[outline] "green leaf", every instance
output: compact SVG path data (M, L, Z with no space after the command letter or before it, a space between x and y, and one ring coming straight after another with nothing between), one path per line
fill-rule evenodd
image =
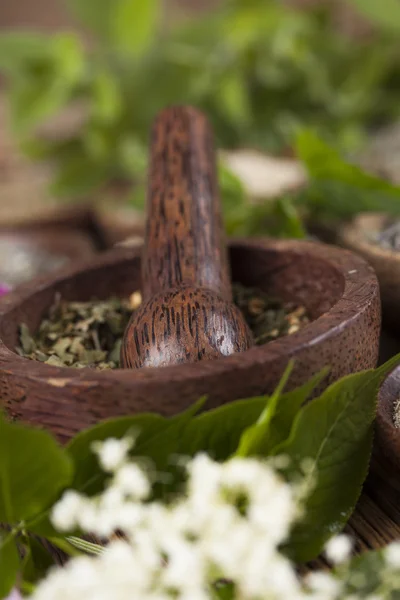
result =
M400 33L400 5L398 0L380 0L378 3L377 0L347 0L347 3L355 7L361 15L367 18L375 25L377 25L391 32L396 33Z
M271 401L271 396L262 396L236 401L198 415L185 427L179 445L179 453L191 457L200 452L207 452L214 460L221 461L225 460L236 453L244 431L256 423ZM296 413L299 409L301 404L308 398L314 388L324 375L326 371L322 372L298 389L281 395L277 411L272 421L271 437L275 446L279 437L283 439L289 435L292 422Z
M277 199L272 205L271 218L270 216L271 224L268 228L268 234L277 237L288 237L294 239L304 239L307 235L300 216L291 199L285 196Z
M194 456L200 452L206 452L212 456L214 460L221 461L225 460L236 451L242 432L257 420L269 400L268 396L261 396L232 402L219 408L202 413L193 419L185 428L179 442L179 453L188 456Z
M0 33L0 70L6 71L9 75L19 77L24 70L29 66L48 57L52 39L45 35L28 31L18 31L8 32Z
M349 184L353 184L366 189L374 189L380 191L384 191L398 197L400 196L400 187L393 185L389 182L381 179L364 171L356 165L345 161L340 155L338 151L331 147L316 135L313 131L307 130L303 130L298 133L296 140L296 151L299 157L305 164L311 176L317 179L327 179L332 178Z
M282 391L287 382L293 367L293 363L289 363L280 383L275 391L266 407L255 424L246 430L242 435L237 453L238 456L261 456L266 457L270 455L274 448L286 440L290 433L295 417L318 384L326 377L329 369L323 369L302 386L293 391L282 394Z
M0 530L0 566L1 570L0 583L0 598L6 598L16 583L18 573L20 564L19 557L14 537L12 535L2 534Z
M298 135L296 141L297 154L304 163L309 173L311 180L310 187L300 192L300 202L307 204L323 213L328 212L341 216L350 216L362 211L382 211L394 214L400 214L400 187L364 171L359 166L344 161L339 153L323 141L311 131L303 130Z
M48 549L44 546L42 542L30 535L27 541L28 548L26 555L24 558L22 573L24 582L35 583L44 578L47 572L54 564L54 560Z
M288 381L293 369L294 362L290 360L278 385L261 414L256 423L244 431L240 440L236 455L242 457L258 455L262 453L263 442L268 437L272 419L277 411L277 407L281 397L282 392Z
M233 123L235 127L242 128L250 123L251 111L248 95L248 87L245 78L241 72L237 71L232 71L223 76L219 83L217 91L217 99L220 107L221 113Z
M4 416L0 415L0 521L12 524L21 521L31 519L50 506L52 502L56 500L60 493L70 482L72 478L72 463L66 452L59 446L49 433L19 424L8 423Z
M399 354L378 369L358 373L345 377L331 385L322 395L302 408L296 418L289 438L274 449L274 454L288 456L290 460L289 466L285 471L285 476L292 482L301 481L304 494L304 510L302 516L295 525L285 549L291 558L296 561L306 561L318 556L328 538L341 530L352 512L360 494L368 469L373 437L373 427L378 389L384 376L400 362Z
M109 71L104 68L94 75L92 82L92 94L93 98L92 111L92 118L107 123L113 123L120 114L122 106L122 100L118 84L118 79Z
M48 118L55 115L69 102L75 91L75 87L81 79L85 68L85 64L82 43L77 36L70 34L60 34L49 39L47 43L46 52L39 60L29 63L22 76L13 78L10 90L10 103L12 122L13 127L16 133L25 133L30 131ZM23 71L19 71L20 76Z
M51 50L51 54L55 62L55 74L61 83L70 85L79 82L85 71L85 59L83 43L77 35L64 33L56 35L52 39Z
M145 457L151 461L156 469L160 471L167 469L171 455L176 453L180 438L185 428L204 403L202 398L186 411L174 417L166 418L156 414L143 414L135 416L108 420L80 433L68 443L67 449L75 465L75 475L72 487L88 494L95 494L102 490L107 477L100 469L97 458L94 454L91 447L94 441L101 441L111 437L119 439L132 432L137 436L134 448L131 452L131 456Z
M222 205L224 221L228 235L232 235L237 232L237 228L241 226L249 211L249 205L244 187L240 179L220 160L218 163L218 179Z
M141 58L153 44L158 34L159 14L162 9L159 0L119 0L116 3L113 16L113 35L115 47L120 51L135 58Z
M340 578L344 584L343 594L350 596L355 593L359 598L373 597L376 593L379 598L380 586L385 583L385 565L384 550L377 551L369 551L353 558L346 567L345 577L343 577L343 569L338 568L337 571ZM389 586L384 586L386 593L384 597L388 599L393 598L389 593L390 580L386 582Z
M62 197L68 196L73 197L83 196L94 188L99 188L109 180L110 172L105 164L97 162L81 152L75 155L65 156L54 180L51 185L51 192L56 195Z

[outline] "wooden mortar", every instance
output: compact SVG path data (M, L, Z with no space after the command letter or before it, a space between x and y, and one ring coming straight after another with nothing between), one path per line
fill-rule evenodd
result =
M382 310L384 325L386 324L400 334L400 318L399 314L400 298L400 253L383 247L368 240L368 233L380 232L387 222L388 216L383 214L373 213L361 213L350 223L344 226L338 233L338 240L341 245L359 254L371 264L375 271L379 282L382 304Z
M14 351L18 341L18 326L23 321L34 332L59 291L65 300L105 299L113 295L127 297L141 286L141 252L135 249L121 249L102 254L51 277L27 284L0 299L0 368L1 400L10 416L49 428L62 440L66 440L80 430L106 418L151 411L170 416L183 410L205 393L208 397L207 408L216 407L229 401L272 392L291 357L295 358L295 366L287 388L293 388L303 383L324 366L331 365L331 372L321 388L344 375L376 365L380 327L380 306L378 285L374 272L363 259L345 250L311 242L275 240L245 240L230 243L229 256L233 281L246 286L259 288L283 300L305 305L313 321L293 334L247 351L217 360L152 369L101 371L90 369L57 368L21 357Z
M378 399L378 405L373 452L370 473L366 485L367 490L374 500L395 523L400 524L400 430L394 426L394 416L395 406L400 398L400 367L396 367L386 378L381 386Z
M0 228L0 250L2 254L0 261L0 281L9 283L13 287L43 274L52 272L63 267L71 261L86 259L96 252L96 246L90 235L79 228L60 227L46 222L41 225L37 223L33 226L25 225L4 228Z

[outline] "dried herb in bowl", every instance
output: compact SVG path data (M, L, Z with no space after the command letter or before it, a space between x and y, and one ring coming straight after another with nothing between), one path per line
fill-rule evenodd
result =
M20 347L16 350L23 356L55 366L68 366L77 368L94 367L101 369L117 368L119 364L119 355L122 336L133 309L130 301L111 298L105 301L94 300L90 302L67 302L57 297L47 316L41 323L37 332L32 337L26 325L20 324Z
M102 370L118 368L122 337L132 313L141 303L141 292L136 292L128 299L112 298L100 301L96 300L88 302L66 302L59 295L41 323L37 332L33 336L25 324L20 325L18 353L22 356L54 366L66 366L76 368L90 367ZM239 285L235 285L233 289L234 301L242 311L258 345L264 344L281 336L294 333L309 321L305 308L293 304L283 303L278 299L274 299L264 292Z
M257 345L261 345L285 335L295 333L304 325L309 322L305 307L290 303L284 303L280 300L272 297L266 293L256 289L249 288L239 285L235 285L233 289L234 301L241 310L252 332Z

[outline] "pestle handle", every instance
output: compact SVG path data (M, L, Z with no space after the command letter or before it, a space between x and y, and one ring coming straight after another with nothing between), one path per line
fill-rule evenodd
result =
M152 132L148 198L147 203L147 221L142 271L144 301L158 293L186 285L190 285L215 291L226 300L231 300L231 289L216 170L216 165L212 131L205 116L193 107L169 107L159 114L154 124Z

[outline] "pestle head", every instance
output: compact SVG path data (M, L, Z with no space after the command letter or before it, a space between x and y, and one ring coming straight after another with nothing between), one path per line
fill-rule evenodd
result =
M242 314L236 306L211 290L185 286L155 295L149 301L144 303L132 317L124 335L121 352L122 366L128 368L157 367L215 359L244 351L253 345L252 335Z

